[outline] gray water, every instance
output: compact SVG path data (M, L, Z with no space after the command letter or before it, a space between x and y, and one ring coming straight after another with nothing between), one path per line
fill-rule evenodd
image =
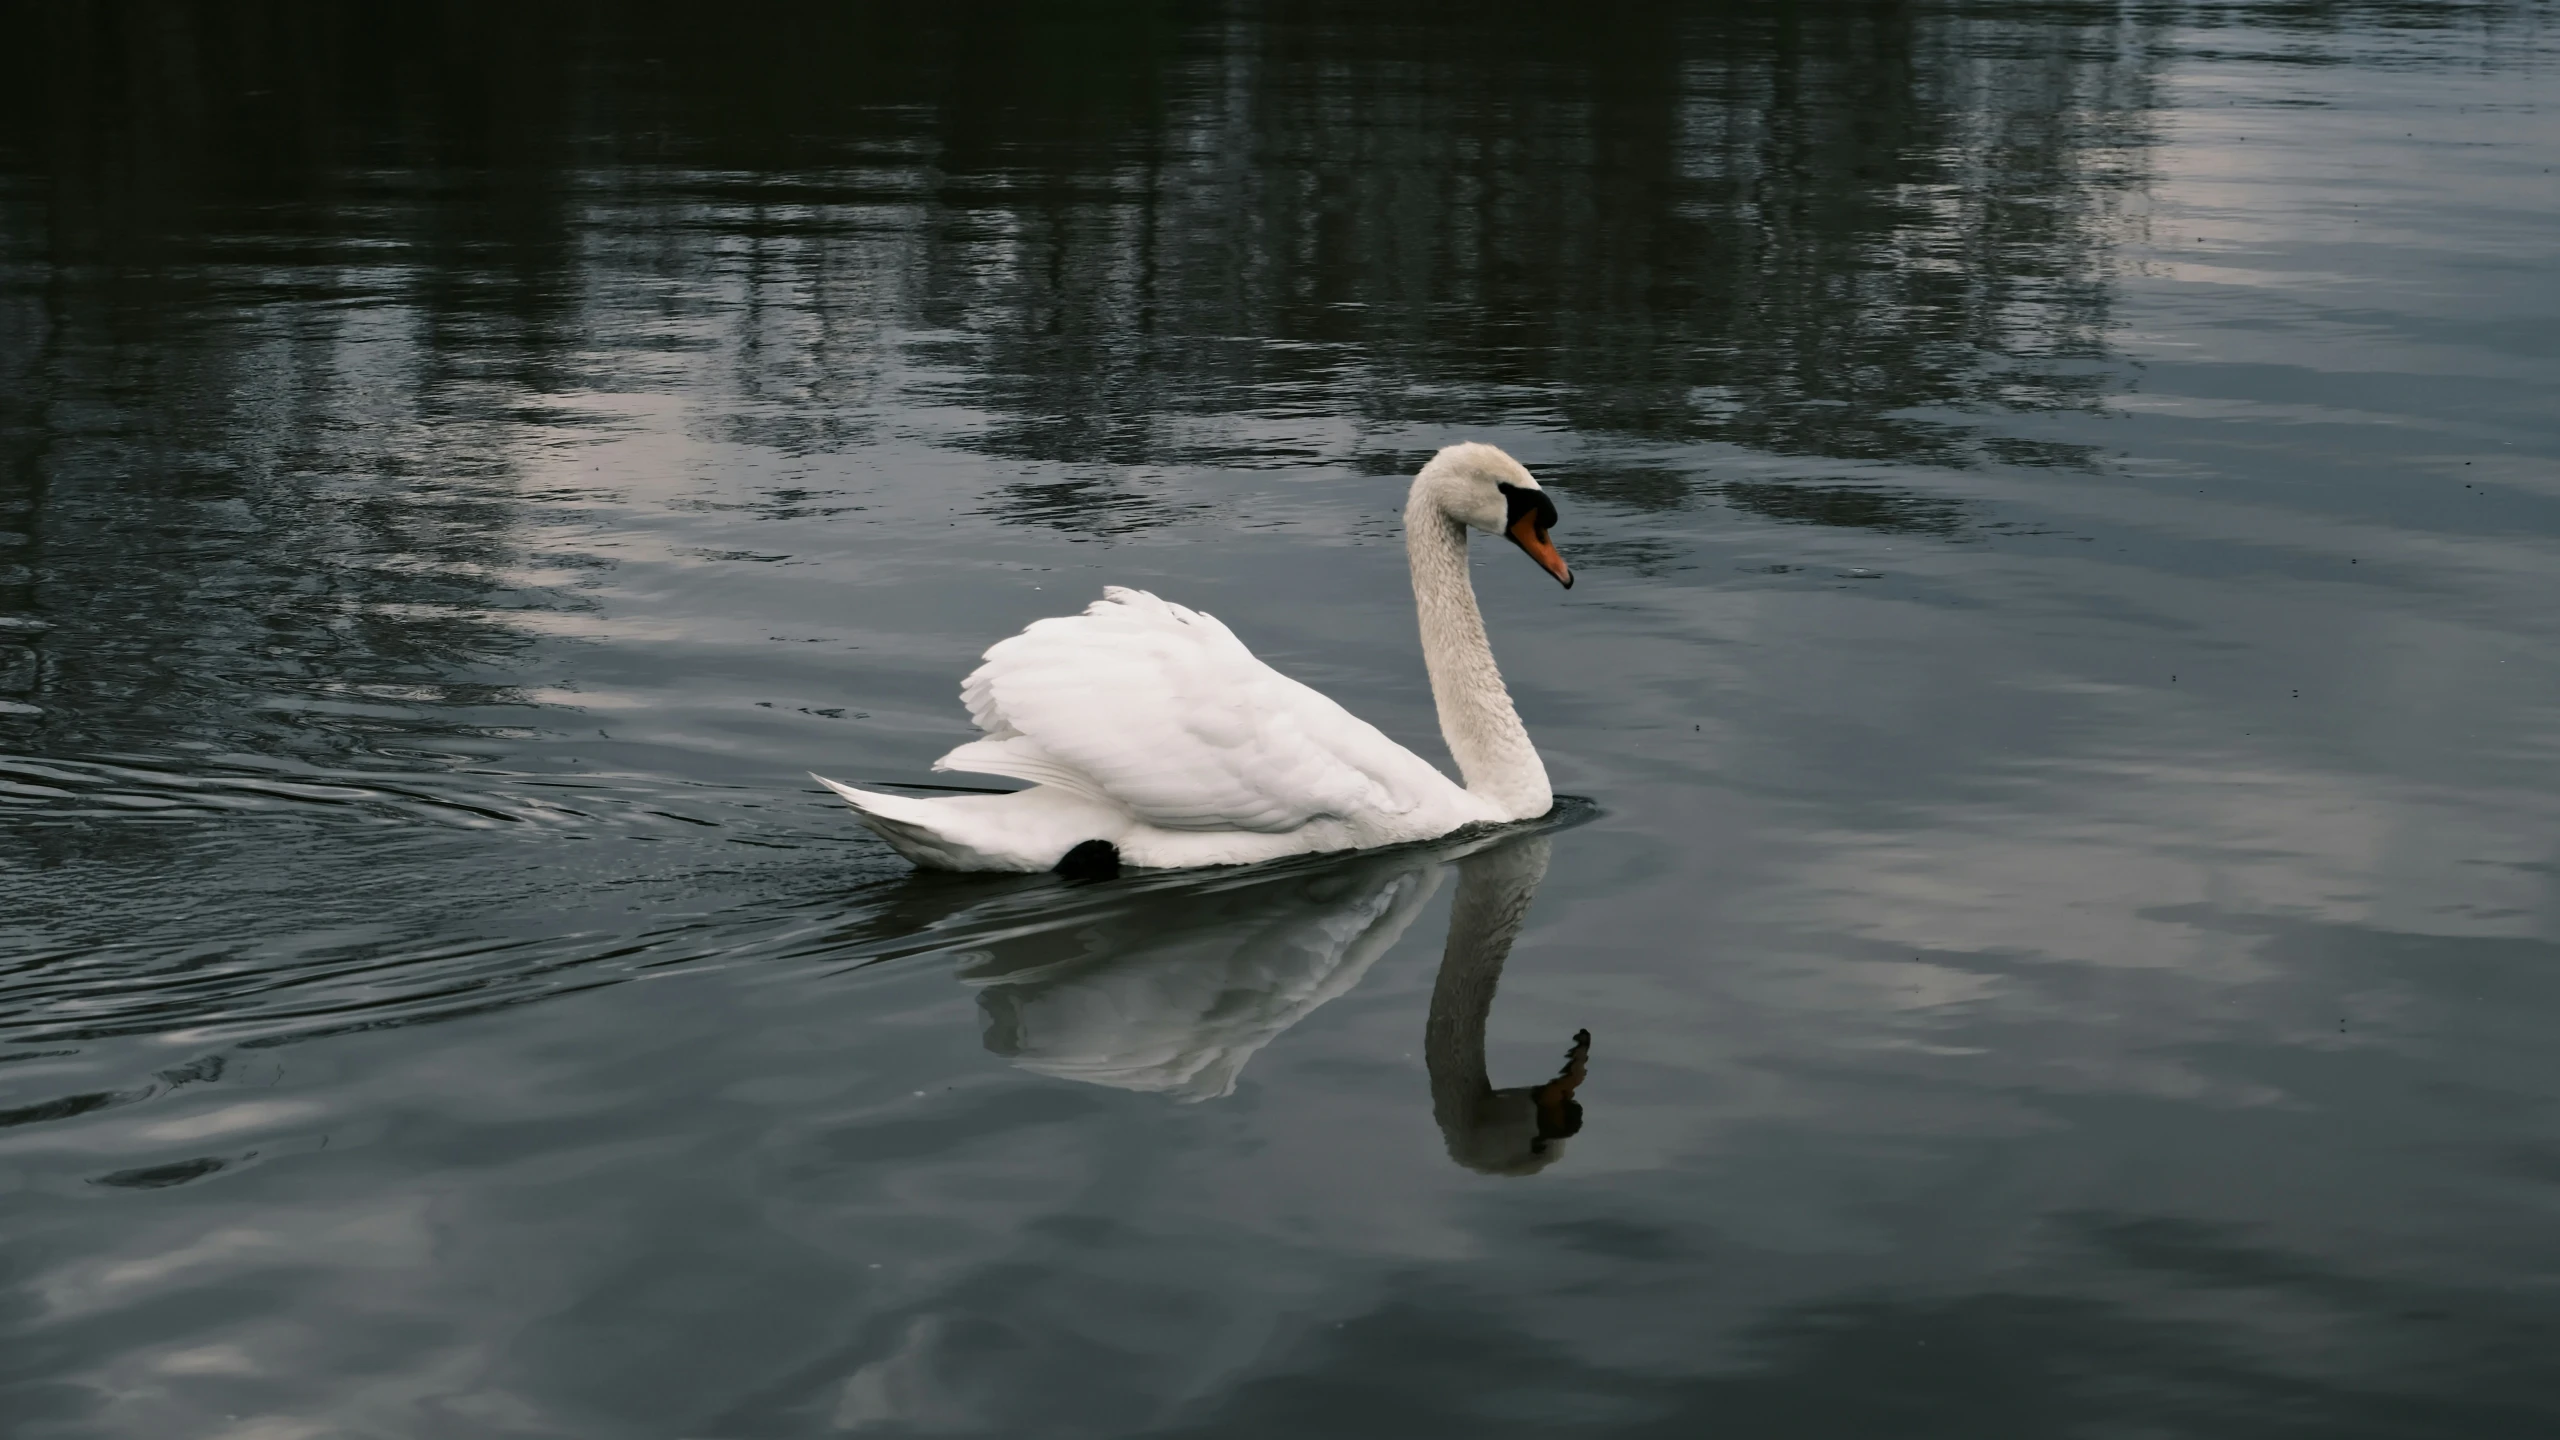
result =
M0 1431L33 1437L640 1436L2542 1436L2560 1423L2560 677L2560 19L2547 3L2293 3L965 8L22 7L0 33L0 1338ZM955 683L989 642L1127 583L1218 613L1266 659L1438 759L1397 534L1403 479L1439 444L1501 443L1555 491L1572 592L1498 546L1476 568L1499 657L1566 804L1532 833L1352 859L1103 883L914 875L805 776L913 782L968 731Z

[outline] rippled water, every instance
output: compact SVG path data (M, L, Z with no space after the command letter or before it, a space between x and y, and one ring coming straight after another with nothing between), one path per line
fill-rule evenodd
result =
M2560 1431L2560 605L2560 32L2547 3L2305 3L1568 6L678 9L21 9L0 46L0 1405L24 1437L1035 1435L2527 1435ZM1567 805L1535 833L1369 857L1100 884L912 875L805 777L913 781L967 730L954 685L986 643L1126 582L1217 612L1265 657L1436 757L1396 530L1404 475L1451 439L1505 444L1560 496L1570 595L1503 550L1477 569L1499 654Z

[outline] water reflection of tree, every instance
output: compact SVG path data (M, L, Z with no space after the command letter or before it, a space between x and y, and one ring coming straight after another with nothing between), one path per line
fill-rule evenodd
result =
M509 693L489 667L526 643L505 612L526 604L515 525L518 448L532 398L557 389L570 254L557 195L559 90L534 75L547 26L518 27L514 41L428 23L397 29L271 9L52 7L20 18L0 150L11 178L0 212L10 313L10 404L0 423L11 507L24 514L36 563L10 605L48 621L37 736L56 749L155 748L180 738L337 757L384 733L442 732L453 712ZM461 70L494 83L447 88Z
M986 443L1025 458L1140 462L1219 448L1181 441L1163 417L1188 412L1350 410L1374 422L1486 420L1498 409L1606 432L1723 439L1786 452L1964 461L1994 445L1957 420L1905 414L2089 404L2106 309L2106 220L2113 193L2135 180L2147 37L2116 20L2011 22L1882 5L1629 11L1603 26L1549 7L1474 7L1419 21L1404 11L1277 12L1219 31L1211 55L1184 62L1159 121L1133 133L991 155L1014 181L1000 224L950 241L966 258L935 260L945 315L976 337L971 393L1000 419Z
M912 398L956 397L986 420L965 442L1044 468L990 498L1004 518L1106 533L1173 513L1145 484L1079 467L1361 457L1340 430L1508 418L1823 456L1966 460L2010 446L1966 415L2090 403L2106 314L2109 205L2137 177L2151 33L2127 13L1735 4L1621 9L1605 25L1556 6L992 7L641 7L528 14L502 6L45 7L16 21L0 67L6 479L28 583L0 569L0 604L42 607L59 621L42 674L58 719L97 743L174 717L332 744L328 726L252 708L275 693L458 694L523 642L504 612L557 599L526 588L518 477L528 436L575 424L552 396L664 384L643 368L679 354L697 430L791 455L865 444L878 412ZM1648 503L1678 503L1687 479L1666 471Z

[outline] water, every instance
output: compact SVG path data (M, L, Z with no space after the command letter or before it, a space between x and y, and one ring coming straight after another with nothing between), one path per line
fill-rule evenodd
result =
M2560 744L2560 467L2560 27L2520 3L1711 5L1590 17L1553 6L1041 9L23 10L0 57L0 1400L12 1436L1573 1435L2544 1435L2560 1428ZM1567 805L1547 828L1492 844L1103 885L911 875L804 776L911 781L966 732L954 685L985 644L1126 582L1214 611L1271 661L1437 756L1396 536L1402 476L1450 439L1506 445L1559 495L1570 595L1499 546L1477 568L1498 652Z

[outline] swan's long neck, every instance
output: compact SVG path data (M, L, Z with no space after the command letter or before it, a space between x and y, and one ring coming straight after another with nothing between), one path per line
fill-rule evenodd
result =
M1503 819L1526 819L1545 814L1553 804L1548 777L1499 675L1472 587L1468 567L1466 529L1440 507L1426 488L1417 484L1406 511L1406 540L1424 655L1444 739L1470 793L1487 800Z

